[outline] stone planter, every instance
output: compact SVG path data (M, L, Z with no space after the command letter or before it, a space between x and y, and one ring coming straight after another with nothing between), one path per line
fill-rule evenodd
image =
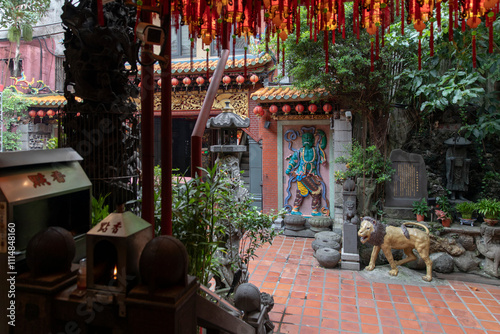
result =
M472 219L460 218L460 224L463 225L467 225L474 226L474 224L476 221L476 219Z
M314 218L309 218L308 221L311 230L315 232L328 231L330 230L330 226L332 225L333 221L331 218L327 217L312 217Z
M321 248L323 249L319 249L316 253L316 258L321 266L327 268L334 268L338 263L341 257L340 252L336 250L329 248Z
M492 226L496 225L499 221L498 219L491 219L483 218L484 222L485 222L489 225Z
M330 240L335 241L340 244L342 240L342 238L339 234L332 231L322 231L324 232L319 232L315 234L315 239L317 240L322 239L326 239Z
M299 231L304 230L304 226L306 222L306 220L304 217L300 216L290 215L286 215L284 221L286 230L287 229L289 229L295 231Z

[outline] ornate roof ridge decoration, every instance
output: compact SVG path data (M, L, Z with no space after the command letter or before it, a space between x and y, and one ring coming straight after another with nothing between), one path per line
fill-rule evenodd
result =
M220 58L212 57L208 61L208 69L207 67L207 59L193 59L192 62L188 59L177 60L173 59L172 62L172 68L171 73L174 75L199 74L206 74L207 70L213 71L216 69L219 59ZM263 52L258 55L247 55L246 63L247 71L251 71L273 61L273 60L270 54ZM244 72L245 61L244 56L236 56L233 64L232 56L227 60L225 68L227 72ZM154 67L154 74L161 74L161 68L159 64L155 62ZM138 64L138 72L141 73L141 66Z
M226 105L223 109L223 112L215 117L208 119L206 126L208 129L213 128L248 128L250 125L250 118L244 118L239 115L234 113L233 108L229 106L229 102L226 100Z
M57 106L63 106L67 104L67 100L63 94L43 94L38 95L26 95L22 97L30 102L32 106L46 107ZM82 102L82 98L76 97L76 102Z
M301 101L306 100L310 100L316 98L325 97L329 95L327 91L323 89L319 89L313 92L308 92L295 88L292 86L268 86L259 89L250 95L251 99L255 101L270 102L281 102L285 103L289 100Z

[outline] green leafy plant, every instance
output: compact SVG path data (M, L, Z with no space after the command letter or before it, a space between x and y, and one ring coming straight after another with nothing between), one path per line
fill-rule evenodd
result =
M429 207L426 198L422 198L422 199L418 201L414 201L412 204L412 212L417 215L421 215L425 217L429 216L428 215Z
M375 145L372 145L365 148L358 142L354 141L349 149L347 155L338 157L335 159L335 163L343 163L346 167L346 171L338 171L333 175L337 181L349 178L355 179L361 177L366 177L375 179L377 183L382 183L386 181L390 181L392 175L395 171L391 163L390 159L385 159Z
M97 199L92 196L91 202L92 214L92 218L91 223L92 227L93 227L100 222L106 217L110 214L109 209L109 205L105 204L105 202L106 198L111 194L109 193L104 196L100 195L98 199Z
M476 203L472 202L459 202L455 207L456 210L460 213L462 218L465 219L470 219L472 218L472 214L477 210L477 206Z
M484 216L484 218L488 219L492 219L494 220L499 218L500 214L500 201L493 199L488 198L484 198L479 200L477 204L478 212Z
M436 200L437 208L444 212L445 214L445 216L450 217L451 213L451 206L449 201L448 196L444 195L436 198ZM446 190L447 193L450 193L448 192L450 191Z

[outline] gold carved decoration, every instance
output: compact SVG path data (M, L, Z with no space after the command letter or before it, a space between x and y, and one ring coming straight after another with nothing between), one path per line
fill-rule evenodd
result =
M248 101L248 92L219 91L216 96L211 109L220 110L225 106L225 101L230 101L230 106L234 108L234 112L244 118L249 118ZM188 92L177 91L172 93L172 111L184 111L201 110L205 96L205 92L200 93L192 91ZM154 100L154 110L161 111L161 93L155 93Z

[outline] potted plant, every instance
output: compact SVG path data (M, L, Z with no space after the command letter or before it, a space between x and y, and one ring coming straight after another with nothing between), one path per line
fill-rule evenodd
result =
M413 205L412 213L416 214L417 220L418 221L424 221L425 217L427 217L429 209L427 201L425 197L418 201L414 201L412 205Z
M442 210L435 210L436 215L438 220L440 220L443 226L446 227L450 227L451 223L451 217L448 212L446 212Z
M478 212L484 217L484 221L490 225L494 225L498 223L498 219L500 215L500 201L493 199L485 198L479 200L477 204Z
M477 206L476 203L472 202L461 202L456 205L455 208L460 214L461 218L466 219L472 219L472 214L477 210Z

